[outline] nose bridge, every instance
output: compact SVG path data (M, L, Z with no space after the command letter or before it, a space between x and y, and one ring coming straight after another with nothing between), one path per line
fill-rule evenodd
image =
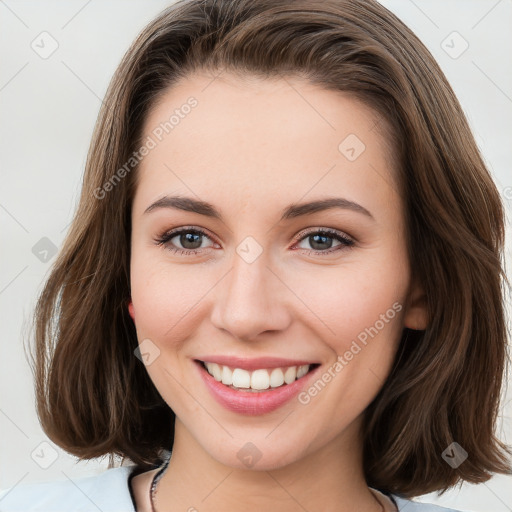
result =
M289 321L289 311L286 307L283 295L283 286L269 269L270 259L261 246L257 246L254 240L244 240L237 248L232 260L232 267L216 295L215 303L212 313L212 322L218 328L228 331L234 336L240 339L249 340L254 338L264 331L285 329Z

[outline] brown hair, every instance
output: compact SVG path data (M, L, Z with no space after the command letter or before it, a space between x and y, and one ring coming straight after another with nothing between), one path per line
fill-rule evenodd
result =
M162 449L172 448L174 415L152 383L143 364L133 355L137 345L136 331L128 313L131 204L135 187L136 168L113 186L104 200L97 194L134 153L140 143L142 125L149 110L168 87L195 69L215 71L223 70L269 78L297 74L329 90L345 91L371 106L392 128L401 190L406 204L407 242L412 271L425 290L430 322L426 331L404 330L395 363L382 389L366 411L364 430L364 469L369 486L408 497L448 488L463 480L474 483L486 481L492 472L509 472L509 450L494 434L506 361L506 329L502 286L507 282L503 271L504 213L498 192L483 162L460 105L438 65L423 44L395 15L373 0L192 0L179 2L166 9L142 31L124 57L109 86L90 147L79 205L70 229L37 304L35 319L35 369L38 415L48 437L83 460L113 453L127 457L146 470L161 461ZM442 453L455 440L470 454L455 470L443 460Z

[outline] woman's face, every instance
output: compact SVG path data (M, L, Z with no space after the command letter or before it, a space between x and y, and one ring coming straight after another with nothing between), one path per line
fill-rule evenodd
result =
M181 423L200 446L217 461L235 467L266 469L282 466L328 446L356 446L363 412L382 386L390 370L404 326L422 329L421 291L411 286L405 235L404 212L390 152L382 130L384 123L372 110L345 95L325 90L300 79L242 80L226 73L217 78L197 73L169 89L146 118L137 187L132 210L131 274L132 312L141 350L150 378ZM209 363L211 375L200 361Z

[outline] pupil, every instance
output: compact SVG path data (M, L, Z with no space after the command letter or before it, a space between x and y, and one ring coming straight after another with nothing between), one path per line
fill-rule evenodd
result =
M195 249L200 248L201 244L201 242L200 237L203 235L196 233L185 233L187 234L182 234L180 237L180 242L184 248L189 249ZM192 244L192 246L186 245L190 243Z
M328 236L322 235L316 234L318 235L313 235L309 237L312 248L317 250L330 248L332 245L332 238ZM330 243L326 241L327 240L331 241L330 242Z

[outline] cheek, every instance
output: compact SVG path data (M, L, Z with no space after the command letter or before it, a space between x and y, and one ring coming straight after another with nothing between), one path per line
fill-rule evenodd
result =
M394 288L390 283L389 287L385 286L381 288L373 286L371 290L364 286L359 289L355 288L354 293L340 298L336 302L337 309L336 316L333 316L331 322L336 332L336 351L339 355L352 348L356 342L363 347L369 346L369 340L380 340L375 344L375 350L380 350L393 343L396 334L401 328L401 316L400 312L403 308L401 301L401 296L394 293Z
M199 315L204 314L201 310L202 299L211 287L206 281L207 275L194 269L153 260L150 253L140 256L132 253L131 272L131 296L135 312L135 324L139 343L143 343L147 338L159 348L158 355L146 368L149 376L165 401L178 416L197 415L201 412L198 403L183 392L182 384L189 377L190 369L185 358L181 357L186 350L188 338L195 335L199 321Z
M337 268L321 268L301 274L299 278L295 277L293 288L297 296L301 298L318 323L320 332L324 333L324 339L338 355L350 348L352 341L358 339L363 343L370 336L369 330L375 335L375 329L387 339L393 338L401 329L402 310L408 281L407 275L404 271L405 266L399 264L400 259L396 254L388 259L369 256L366 261L356 262Z
M154 339L159 343L165 340L180 339L193 331L190 326L194 320L198 306L201 300L212 286L208 279L208 273L201 272L191 266L181 265L173 265L160 261L151 261L147 258L134 256L131 265L131 296L136 314L136 325L139 339L146 338Z
M330 333L323 338L323 342L328 346L332 353L331 358L315 381L299 395L299 401L305 408L310 418L315 418L326 436L333 436L360 416L381 390L393 364L400 339L402 328L403 307L400 295L396 295L393 283L381 281L378 286L369 287L364 283L354 278L346 277L342 282L347 285L347 291L340 294L340 286L329 285L323 298L319 294L311 297L321 315L321 319L335 334ZM324 328L321 332L329 332Z
M327 414L329 424L339 426L361 414L378 393L390 372L401 337L405 296L408 282L407 265L401 265L400 253L394 253L392 257L380 257L376 254L364 261L348 265L344 268L332 269L322 277L318 272L301 281L300 293L311 310L316 313L321 321L317 320L318 332L325 333L322 340L329 348L332 354L329 363L317 382L302 397L302 403L309 404L318 417ZM326 412L325 404L340 404Z

